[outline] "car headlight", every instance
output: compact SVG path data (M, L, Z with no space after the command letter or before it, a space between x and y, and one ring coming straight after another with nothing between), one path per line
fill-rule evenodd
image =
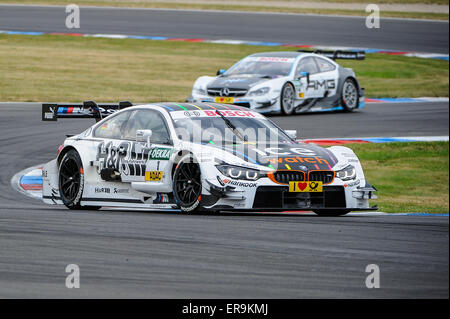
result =
M247 180L254 181L266 175L258 170L238 166L230 165L216 165L217 169L224 175L231 178L236 179Z
M258 96L266 94L270 91L270 87L262 87L264 88L257 89L249 92L248 95L249 96Z
M206 95L206 90L201 88L194 88L194 93L201 95Z
M336 171L336 177L337 177L344 181L356 179L356 171L354 166L350 165L349 165L343 169L339 171Z

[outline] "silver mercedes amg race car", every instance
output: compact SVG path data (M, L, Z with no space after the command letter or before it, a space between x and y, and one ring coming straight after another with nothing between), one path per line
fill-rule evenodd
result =
M347 147L336 146L325 148L296 141L296 132L283 130L259 113L239 106L214 103L159 103L133 106L128 102L98 105L92 100L79 105L57 104L42 104L42 120L53 121L62 118L95 118L98 122L78 135L68 137L59 148L57 157L43 166L43 202L50 204L63 204L71 209L96 209L104 206L155 209L178 209L185 213L200 211L214 212L223 211L288 211L311 210L320 215L341 215L351 211L377 209L369 206L369 199L374 199L376 189L369 184L356 154Z
M335 62L336 59L350 59L361 60L365 58L365 52L341 51L324 51L302 52L269 52L253 54L241 60L227 70L219 70L216 77L208 76L201 76L195 81L191 95L186 102L211 102L231 104L241 106L262 113L282 113L288 115L295 113L343 110L349 112L364 106L364 90L359 83L353 70L348 68L344 68Z

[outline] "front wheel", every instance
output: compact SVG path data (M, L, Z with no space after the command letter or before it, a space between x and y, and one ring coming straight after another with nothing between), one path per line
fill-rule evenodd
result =
M346 79L343 85L341 96L342 108L343 106L344 111L348 112L352 112L354 110L358 108L359 102L359 94L358 89L354 80L350 79Z
M320 216L333 217L341 216L346 214L350 212L350 210L340 210L336 211L324 210L314 210L313 212Z
M201 182L201 173L199 165L194 161L192 157L187 157L179 162L175 170L173 177L173 192L178 205L182 212L187 213L191 213L199 211L201 198L202 187Z
M294 112L295 108L295 90L291 83L286 83L283 87L281 92L281 96L280 100L282 113L286 115L290 115Z

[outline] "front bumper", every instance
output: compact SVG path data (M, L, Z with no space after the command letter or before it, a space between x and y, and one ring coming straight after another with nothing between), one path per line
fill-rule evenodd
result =
M280 112L281 110L279 100L279 94L269 94L264 96L248 97L245 96L241 97L234 97L232 105L235 105L248 108L255 111L262 113L267 113ZM202 95L192 94L186 101L190 103L215 103L215 97L206 95Z
M350 185L341 181L335 180L332 184L324 185L322 193L305 193L301 192L297 193L289 192L289 187L286 185L276 184L265 177L255 182L233 182L233 184L219 185L216 180L207 180L209 192L201 197L206 199L202 206L209 209L226 209L257 210L261 211L268 210L276 211L281 210L285 211L294 210L372 210L377 209L369 205L369 199L376 199L376 189L368 184L362 187L356 182Z

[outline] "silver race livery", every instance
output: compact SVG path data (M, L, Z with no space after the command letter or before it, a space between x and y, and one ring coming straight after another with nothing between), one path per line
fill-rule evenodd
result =
M309 210L321 215L342 215L354 210L375 210L369 204L369 199L375 199L375 189L366 179L360 162L356 154L349 148L340 146L325 148L296 141L296 131L284 131L260 113L239 106L215 103L159 103L133 106L128 101L117 104L98 104L90 100L81 104L42 104L42 120L53 121L64 118L95 118L97 122L78 135L67 137L58 150L58 156L43 166L43 202L50 204L63 204L71 209L97 209L101 207L123 207L166 210L175 209L185 213L203 211L209 212L232 211L288 211Z

